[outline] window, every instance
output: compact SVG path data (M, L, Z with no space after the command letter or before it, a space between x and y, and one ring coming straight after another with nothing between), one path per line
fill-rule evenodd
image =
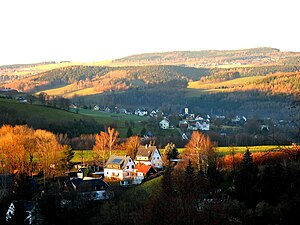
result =
M134 165L130 166L133 168L131 169L134 169Z
M126 166L126 169L129 169L129 166Z
M159 157L156 158L159 159Z
M131 159L129 159L129 162L131 162Z

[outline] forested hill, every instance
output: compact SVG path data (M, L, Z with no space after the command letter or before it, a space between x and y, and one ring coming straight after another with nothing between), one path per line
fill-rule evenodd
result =
M70 93L81 95L78 91L85 91L85 95L100 93L107 91L118 90L126 90L130 88L146 87L156 85L165 85L179 87L187 87L188 82L198 80L203 76L209 76L210 72L209 69L203 68L183 67L175 66L153 66L131 67L116 67L80 66L71 66L68 67L56 69L33 76L22 79L20 79L5 85L7 87L19 90L20 91L31 92L46 91L54 95L62 95ZM52 90L56 88L61 88L57 90Z
M130 56L119 59L113 61L114 64L130 64L134 65L161 64L182 64L196 66L209 66L232 65L266 65L291 64L298 60L299 62L300 53L294 52L282 52L278 49L264 47L266 48L257 48L237 50L214 50L192 51L180 51L157 53L150 53L135 55Z
M49 65L24 76L19 75L15 77L7 75L8 68L0 69L0 83L2 78L2 87L15 89L19 91L37 94L44 91L48 95L62 96L70 99L78 105L93 105L98 104L102 106L134 108L144 107L149 109L157 107L167 106L170 112L178 110L185 104L195 108L202 112L229 113L253 114L254 106L257 114L262 114L267 116L276 112L279 116L287 114L285 110L292 99L286 99L300 92L299 72L300 68L300 52L282 52L277 49L269 48L251 49L224 51L174 52L146 54L131 56L103 64L89 65L80 65L69 63Z

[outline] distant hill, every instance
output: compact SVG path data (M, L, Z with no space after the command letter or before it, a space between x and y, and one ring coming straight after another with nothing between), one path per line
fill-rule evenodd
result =
M274 65L290 63L295 60L295 57L299 62L300 53L294 52L282 52L278 49L264 47L266 48L259 48L236 50L214 50L192 51L179 51L159 53L150 53L135 55L130 56L119 59L113 60L112 64L116 64L139 65L145 65L176 64L180 64L199 67L215 67L225 65L229 66L254 65Z
M300 92L299 75L300 53L296 52L282 52L274 48L257 48L251 49L220 51L180 51L160 53L150 53L131 56L105 63L87 64L78 65L73 63L40 65L44 66L42 72L26 73L24 77L10 78L1 83L4 87L37 94L44 91L49 95L57 95L72 99L72 101L81 105L99 105L113 107L139 108L143 107L150 109L163 107L165 111L170 113L178 110L184 105L188 105L200 112L225 113L238 113L252 115L254 111L259 115L277 114L277 117L288 114L286 110L294 94ZM4 74L8 67L0 69L0 73ZM9 71L15 70L19 72L20 69L12 67Z

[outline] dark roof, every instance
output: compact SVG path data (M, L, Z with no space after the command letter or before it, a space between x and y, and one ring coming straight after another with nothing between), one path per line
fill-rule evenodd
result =
M7 188L11 187L13 178L12 177L11 175L5 174L0 174L0 189Z
M66 186L67 190L72 191L87 192L92 191L96 191L106 189L111 187L105 182L101 179L93 179L85 180L79 179L75 179L66 182Z

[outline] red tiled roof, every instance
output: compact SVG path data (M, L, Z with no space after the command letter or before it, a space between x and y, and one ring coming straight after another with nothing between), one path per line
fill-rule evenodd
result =
M152 165L146 165L139 163L138 163L135 168L138 172L142 172L144 175L150 170L151 166Z

